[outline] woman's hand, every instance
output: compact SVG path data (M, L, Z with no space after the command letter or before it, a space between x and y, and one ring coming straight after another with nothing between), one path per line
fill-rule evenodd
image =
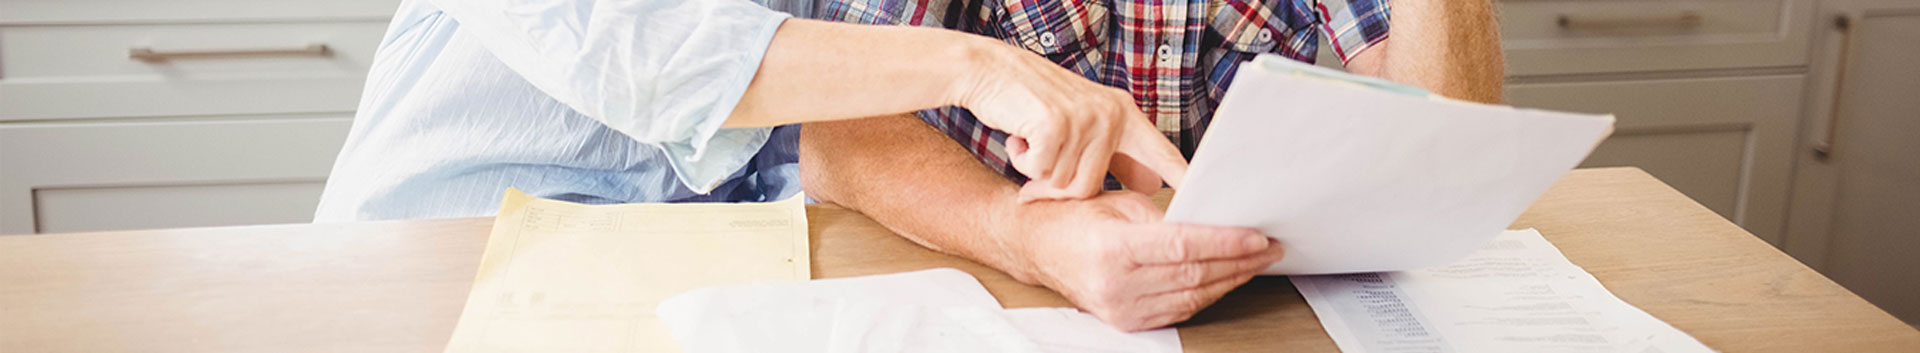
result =
M966 61L970 64L957 81L949 102L969 110L984 124L1011 134L1007 146L1012 166L1033 179L1020 191L1023 202L1045 199L1085 199L1101 193L1109 166L1129 171L1116 174L1126 186L1147 193L1155 192L1162 178L1177 187L1185 175L1187 164L1178 149L1145 118L1128 92L1091 81L1033 53L990 39L978 38Z
M922 27L858 25L789 18L776 33L751 82L723 127L755 127L882 116L945 106L967 107L984 124L1014 136L1007 143L1011 166L1033 178L1021 192L1021 200L1090 198L1100 192L1109 169L1132 190L1150 193L1159 188L1161 178L1178 187L1188 165L1178 150L1141 114L1128 92L1091 81L1029 51L989 38L955 31Z

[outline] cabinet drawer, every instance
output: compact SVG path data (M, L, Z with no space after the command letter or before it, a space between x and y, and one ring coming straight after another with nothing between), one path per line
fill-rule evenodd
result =
M400 0L170 0L163 1L141 0L0 0L0 24L64 24L116 22L185 22L263 20L361 19L366 20L391 18Z
M0 26L0 120L161 116L176 116L353 111L371 59L385 28L385 21L354 22L196 24ZM144 60L134 57L135 50L148 50L164 57ZM323 46L324 52L295 52ZM283 51L247 54L233 51ZM194 55L212 52L228 52L224 55Z
M290 117L149 122L20 123L0 124L0 205L0 234L163 227L256 224L309 220L319 192L351 124L351 118L343 115L318 115L307 117Z
M34 196L36 227L41 234L145 229L267 224L306 223L311 221L325 182L316 180L294 182L227 183L206 185L146 185L122 187L51 188L36 190Z
M1502 41L1508 55L1508 74L1518 76L1564 74L1794 66L1805 65L1809 22L1812 18L1812 0L1656 0L1626 1L1604 0L1506 0L1499 2Z

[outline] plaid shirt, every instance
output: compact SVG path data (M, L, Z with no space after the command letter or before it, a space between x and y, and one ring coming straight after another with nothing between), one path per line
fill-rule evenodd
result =
M1130 91L1142 111L1163 133L1190 156L1211 119L1215 107L1229 85L1237 66L1259 54L1268 53L1313 63L1320 36L1329 36L1335 53L1344 61L1388 37L1388 0L835 0L829 0L815 17L839 22L943 27L993 37L1046 56L1053 61L1096 82ZM917 112L924 121L958 141L986 165L1018 183L1027 179L1009 165L1004 146L1007 134L982 125L965 109L950 107ZM1330 11L1325 2L1347 1L1340 11Z

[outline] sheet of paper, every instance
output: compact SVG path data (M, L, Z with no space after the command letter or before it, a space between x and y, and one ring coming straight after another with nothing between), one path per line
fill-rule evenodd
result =
M670 352L678 350L654 312L659 302L675 294L707 286L763 282L798 281L810 278L808 232L802 197L768 203L642 204L592 206L535 198L509 188L495 223L474 285L446 352Z
M1476 104L1413 94L1419 90L1263 55L1241 67L1195 154L1189 173L1169 207L1167 221L1254 227L1281 241L1289 254L1265 272L1269 274L1323 274L1403 270L1440 265L1459 259L1497 235L1560 176L1574 167L1611 131L1612 117L1561 113Z
M662 302L658 313L687 353L747 353L770 352L801 353L909 352L1101 353L1106 352L1177 353L1182 351L1174 328L1137 333L1121 333L1090 315L1068 308L1001 309L997 301L970 275L950 268L906 273L790 283L712 287L691 291Z
M1688 335L1613 296L1594 277L1572 263L1533 229L1503 232L1492 243L1460 261L1444 267L1398 272L1291 277L1293 282L1340 349L1345 353L1460 352L1713 352Z
M1183 349L1176 329L1168 328L1132 333L1127 333L1114 329L1096 317L1072 308L1049 307L1045 308L1032 308L1010 309L1003 312L1008 320L1045 352L1054 353L1181 353Z
M999 310L999 303L973 277L961 271L952 269L934 269L907 273L783 283L713 287L689 291L666 300L658 306L658 315L688 353L737 352L827 352L834 332L851 330L836 328L836 320L845 321L840 325L854 325L855 320L878 321L874 318L857 316L862 308L849 308L854 305L881 306L913 309L913 314L945 314L937 311L921 313L921 308L979 308ZM896 322L913 318L894 317Z

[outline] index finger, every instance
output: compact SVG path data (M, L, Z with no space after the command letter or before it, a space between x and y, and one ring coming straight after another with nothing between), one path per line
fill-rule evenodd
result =
M1127 156L1157 174L1173 188L1179 189L1189 166L1178 148L1156 129L1147 124L1143 123L1129 124L1128 131L1124 133L1119 147L1116 152Z
M1274 245L1272 240L1253 228L1164 223L1140 225L1147 228L1141 232L1135 233L1127 241L1133 262L1140 264L1166 264L1241 257L1263 251Z

